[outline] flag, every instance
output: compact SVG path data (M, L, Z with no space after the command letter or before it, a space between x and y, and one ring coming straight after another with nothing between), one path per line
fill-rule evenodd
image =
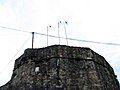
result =
M59 29L59 25L61 22L60 20L58 23L58 27Z
M66 24L68 24L66 20L65 23Z

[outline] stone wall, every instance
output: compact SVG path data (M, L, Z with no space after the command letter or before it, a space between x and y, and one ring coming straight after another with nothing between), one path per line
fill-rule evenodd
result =
M10 81L5 85L0 88L0 90L120 90L119 83L116 77L112 68L104 58L90 49L89 48L73 47L61 45L53 45L55 46L50 46L45 48L33 49L29 49L25 50L24 54L15 61L15 65L14 67L13 74Z

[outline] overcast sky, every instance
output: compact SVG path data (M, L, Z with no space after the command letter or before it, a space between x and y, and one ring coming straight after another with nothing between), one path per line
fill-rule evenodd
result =
M11 77L15 59L16 59L21 55L23 54L25 49L27 48L31 48L31 34L29 33L20 32L3 28L1 27L7 27L11 28L18 29L30 32L37 32L46 34L47 30L46 28L49 24L53 27L49 28L49 34L52 35L56 35L57 37L57 23L61 20L62 22L67 21L68 23L65 27L66 27L67 33L68 38L74 38L82 40L87 40L101 42L113 43L117 43L120 44L120 0L0 0L0 62L1 60L0 67L0 86L4 84L9 81ZM106 58L106 59L110 64L113 68L120 82L120 46L110 45L99 44L74 41L69 40L68 43L69 45L74 46L85 47L89 47L93 50ZM35 41L34 46L35 48L39 48L47 46L47 41L45 36L37 35L35 35ZM60 36L65 37L65 33L64 27L64 23L60 23ZM58 39L49 37L49 45L59 44L58 43ZM65 44L66 46L66 40L61 40L61 44ZM22 45L25 44L24 46Z

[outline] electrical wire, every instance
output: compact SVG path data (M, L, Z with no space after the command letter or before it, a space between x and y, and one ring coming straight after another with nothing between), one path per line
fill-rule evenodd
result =
M100 42L87 40L83 40L71 38L57 37L59 36L48 35L50 37L58 38L71 40L76 41L84 42L91 43L102 44L109 45L120 46L120 44L116 43L110 43ZM47 36L46 34L38 33L34 33L36 34L43 35L43 36Z
M2 28L12 30L22 32L26 33L30 33L32 32L25 31L18 29L8 27L2 26L0 26L0 28Z
M23 48L28 41L29 41L30 37L30 35L25 41L20 48L15 54L12 58L11 60L10 58L10 60L3 69L0 73L1 74L6 70L8 66L14 59Z
M112 43L100 42L87 40L83 40L71 38L67 38L56 36L44 34L42 33L34 32L35 34L39 34L39 35L52 37L57 38L66 39L74 41L78 41L82 42L93 43L100 44L109 45L120 46L120 44L116 43ZM10 29L11 30L18 31L26 33L30 33L31 35L32 32L25 31L18 29L11 28L2 26L0 26L0 28Z

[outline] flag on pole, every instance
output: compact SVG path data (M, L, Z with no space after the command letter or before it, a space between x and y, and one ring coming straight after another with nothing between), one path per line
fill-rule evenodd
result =
M47 47L48 45L48 34L49 36L48 32L50 27L51 29L51 25L48 25L47 28Z
M66 20L65 23L66 24L68 24Z
M62 21L59 21L58 24L58 30L61 22Z

